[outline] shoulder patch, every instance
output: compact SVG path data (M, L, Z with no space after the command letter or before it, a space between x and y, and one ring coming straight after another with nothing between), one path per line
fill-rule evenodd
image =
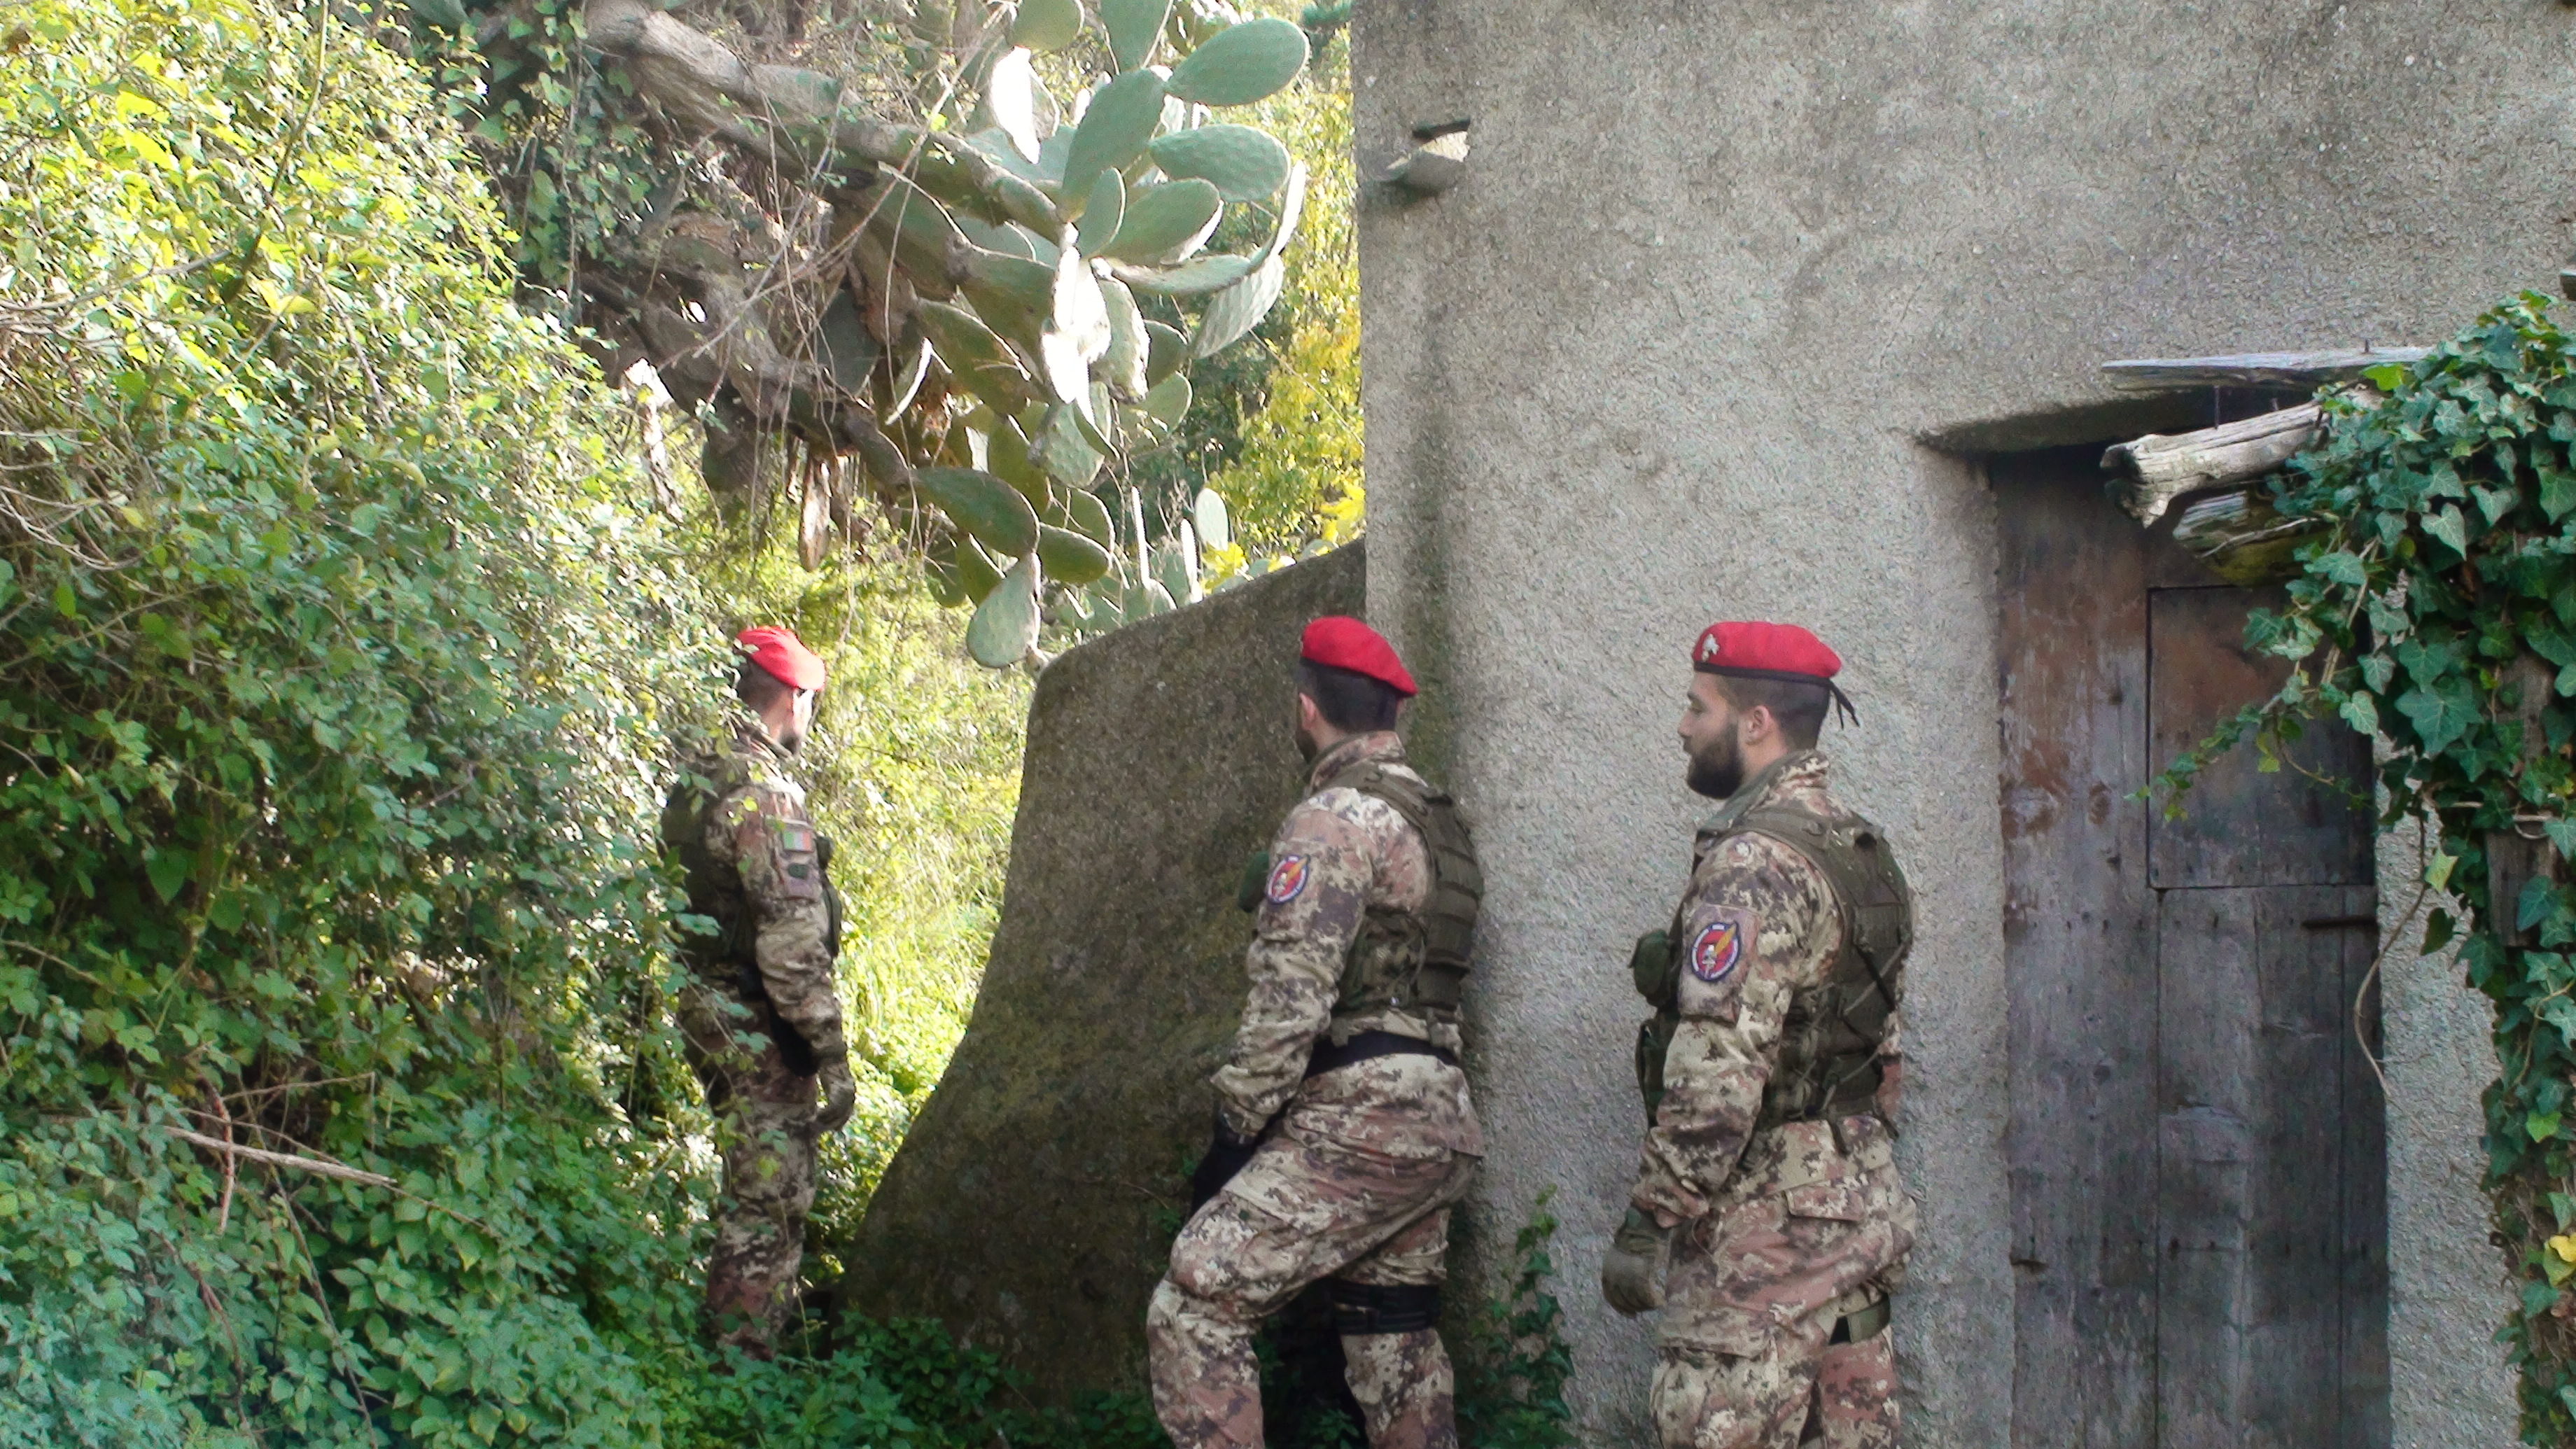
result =
M1310 877L1306 856L1284 855L1273 864L1265 890L1265 899L1273 905L1283 905L1293 901L1303 892Z
M1690 944L1687 960L1691 973L1702 982L1714 984L1724 981L1740 965L1744 947L1741 922L1732 918L1713 921L1694 936Z

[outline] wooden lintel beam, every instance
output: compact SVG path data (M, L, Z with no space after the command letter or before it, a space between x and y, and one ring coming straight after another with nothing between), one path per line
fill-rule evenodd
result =
M2411 363L2429 355L2429 347L2376 347L2308 352L2263 353L2191 358L2117 360L2102 365L2114 388L2124 391L2166 391L2211 386L2310 389L2358 378L2366 369L2390 363Z

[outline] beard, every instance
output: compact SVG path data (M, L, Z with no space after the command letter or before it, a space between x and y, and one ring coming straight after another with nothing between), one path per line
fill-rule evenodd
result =
M1685 784L1694 792L1711 799L1724 800L1739 792L1745 781L1745 771L1740 742L1731 730L1722 730L1705 746L1689 755Z
M1310 764L1315 760L1319 752L1318 742L1301 721L1294 727L1293 734L1294 742L1303 760Z

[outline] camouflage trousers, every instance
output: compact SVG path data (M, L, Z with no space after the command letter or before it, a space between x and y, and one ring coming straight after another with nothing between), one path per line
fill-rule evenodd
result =
M1153 1295L1147 1321L1151 1384L1157 1415L1177 1449L1259 1449L1264 1443L1260 1389L1251 1338L1259 1322L1318 1279L1333 1277L1370 1286L1435 1285L1442 1282L1450 1206L1465 1192L1477 1159L1454 1153L1431 1159L1402 1158L1345 1145L1314 1145L1274 1136L1226 1188L1191 1219L1174 1243L1169 1271ZM1371 1449L1456 1449L1453 1370L1436 1330L1343 1336L1349 1386L1362 1408Z
M796 1297L806 1222L815 1194L818 1077L794 1070L771 1033L774 1015L766 1001L746 1001L737 992L700 982L683 991L677 1013L691 1065L702 1083L722 1164L722 1191L714 1212L718 1231L710 1253L703 1315L713 1342L767 1359Z
M1915 1211L1890 1166L1755 1197L1690 1225L1677 1238L1667 1287L1669 1309L1649 1402L1663 1449L1787 1449L1819 1443L1830 1449L1894 1449L1899 1428L1892 1332L1883 1327L1856 1342L1830 1342L1839 1319L1884 1298L1899 1276L1915 1233Z

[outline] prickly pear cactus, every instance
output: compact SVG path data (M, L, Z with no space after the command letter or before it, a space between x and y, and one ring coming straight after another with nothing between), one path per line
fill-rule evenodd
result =
M1294 234L1306 179L1279 139L1221 116L1290 84L1307 60L1303 31L1277 19L1237 20L1219 7L1154 0L1101 0L1097 18L1073 2L1023 0L1000 53L979 69L982 92L960 103L971 124L962 145L1043 198L1044 208L1006 209L962 168L916 177L931 214L914 205L866 223L892 267L909 275L919 296L917 337L950 390L969 465L921 471L917 494L960 537L931 560L937 592L976 608L969 635L977 660L999 667L1032 654L1041 636L1064 643L1200 598L1212 581L1200 544L1213 515L1223 549L1223 503L1204 493L1189 518L1149 545L1141 502L1131 490L1109 510L1090 491L1120 458L1168 443L1191 401L1181 363L1231 346L1261 321L1281 294L1282 251ZM1065 51L1097 35L1097 55L1118 73L1096 75L1079 94L1046 94L1044 75L1064 67L1033 64L1032 52ZM1268 242L1250 256L1201 250L1231 209L1248 205L1267 217ZM1183 309L1186 333L1146 319L1137 297L1173 298ZM913 275L911 257L936 254L936 276Z

